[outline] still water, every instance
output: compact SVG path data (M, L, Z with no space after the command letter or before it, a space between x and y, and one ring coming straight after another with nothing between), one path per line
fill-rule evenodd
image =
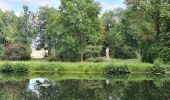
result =
M138 75L131 77L133 76L119 77L109 77L97 75L86 75L77 75L71 74L73 75L48 75L44 76L44 75L22 76L12 76L0 75L0 100L170 100L170 83L169 76L156 77L138 76Z

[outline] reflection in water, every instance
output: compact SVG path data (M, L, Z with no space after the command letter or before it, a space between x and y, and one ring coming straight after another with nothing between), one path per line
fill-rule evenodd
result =
M52 80L45 78L36 78L32 79L19 81L14 81L0 82L0 100L169 100L170 98L170 80L142 80L138 81L136 80L132 81L124 80L116 80L112 79L102 80L75 80L71 79L63 80Z
M28 86L28 91L31 91L37 95L37 97L40 97L41 95L41 90L43 87L47 88L47 87L52 85L52 82L46 78L32 78L34 79L30 79Z

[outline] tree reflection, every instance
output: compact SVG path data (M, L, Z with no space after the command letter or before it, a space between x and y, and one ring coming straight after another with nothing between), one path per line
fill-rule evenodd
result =
M45 79L47 80L43 80L43 82L39 81L35 81L38 86L37 88L36 88L40 95L38 96L36 92L35 91L31 91L27 88L29 88L30 80L20 81L19 82L15 81L4 82L0 82L0 100L168 100L170 97L170 81L165 81L143 80L139 81L117 80L112 79L112 80L108 79L109 83L106 82L106 80L71 80L73 79L68 80L52 81L54 80Z

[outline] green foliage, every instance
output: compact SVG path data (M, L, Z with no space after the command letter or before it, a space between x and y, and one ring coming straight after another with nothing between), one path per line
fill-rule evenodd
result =
M165 74L166 70L166 69L164 65L161 60L157 59L154 61L154 66L153 66L149 69L149 73L150 72L154 74L160 74L158 73L162 74Z
M89 58L85 61L90 62L95 62L96 59L94 58Z
M169 12L170 10L169 6L170 2L167 0L125 0L126 8L124 9L118 8L111 11L107 11L100 17L99 17L101 9L100 3L95 0L61 0L61 4L58 9L51 7L40 7L40 11L35 14L29 10L28 6L24 5L23 7L23 11L20 16L16 16L14 11L6 11L2 12L0 9L0 59L5 58L9 60L26 60L30 59L31 50L31 46L32 42L36 45L38 50L42 49L48 50L49 59L52 61L54 60L63 61L82 61L87 59L87 61L97 62L104 61L98 57L105 56L105 50L107 46L110 50L110 57L115 58L127 59L128 58L135 58L141 59L145 62L152 62L156 59L160 58L167 64L170 60L170 16Z
M5 64L1 65L1 72L6 73L14 73L14 70L11 64L7 63L3 63Z
M111 75L114 74L125 74L130 73L129 69L128 69L127 65L120 65L108 64L110 65L106 65L105 70L106 73Z
M132 47L128 46L125 46L121 45L119 46L114 48L114 56L112 56L116 58L127 59L131 59L136 58L135 51Z
M56 9L52 7L40 7L40 10L38 16L38 24L37 28L38 32L37 31L35 42L34 44L36 45L36 49L39 50L43 48L43 49L48 50L48 55L50 56L54 56L51 53L53 48L56 46L56 41L60 40L60 35L59 33L61 29L60 28L60 15Z
M105 51L106 47L109 47L110 51L110 57L117 58L127 59L128 58L134 58L135 56L134 49L130 46L126 45L128 44L128 41L126 41L126 38L124 34L124 23L122 22L125 11L124 13L123 9L117 8L119 9L115 9L112 11L107 11L103 14L102 19L101 19L104 25L105 29L105 39L103 45L102 55L105 56ZM129 36L128 38L130 38Z
M25 64L21 63L13 64L8 63L4 63L1 67L1 69L0 69L2 73L7 73L11 74L9 73L19 74L23 74L28 73L28 68Z
M28 66L26 64L22 63L16 63L14 68L15 72L16 73L20 74L21 73L28 73Z
M1 24L0 27L0 44L9 43L16 41L15 40L15 39L17 32L17 17L13 11L7 11L3 13L1 18L0 19L1 22L0 23Z
M4 46L2 45L0 45L0 60L4 59Z
M80 53L75 50L70 48L71 49L67 49L60 51L61 52L57 55L56 59L57 57L57 60L62 61L70 61L75 62L80 61L80 55L79 57Z
M35 18L34 14L30 11L29 10L28 6L24 5L23 8L23 12L21 16L19 18L18 16L17 25L17 31L18 29L16 37L15 42L20 43L24 45L31 45L34 32L35 32Z
M99 57L95 58L89 58L85 61L89 62L93 62L97 63L102 62L106 62L106 58L104 57Z
M21 16L17 17L14 12L15 11L7 11L3 13L2 12L2 16L0 16L0 51L0 55L1 59L16 60L26 60L30 59L31 53L31 46L30 48L32 41L32 37L34 32L33 23L35 21L31 20L34 18L30 11L29 10L27 6L23 6L23 9L24 11ZM35 23L34 24L35 26Z
M169 8L166 6L168 6L170 2L169 2L166 0L160 1L162 0L139 0L137 1L133 0L132 0L125 1L125 2L127 6L127 9L125 14L126 18L125 17L124 22L126 26L124 27L125 29L126 40L129 45L130 45L141 50L142 57L142 61L148 62L152 62L156 59L159 58L163 60L164 62L168 62L170 60L168 54L169 56L169 39L170 41L169 32L169 25L167 24L170 24L169 17Z
M61 34L63 39L61 42L60 47L64 48L66 51L72 49L71 51L75 51L75 48L77 53L80 57L82 62L83 60L84 49L85 49L87 45L95 45L98 43L102 36L102 28L101 23L98 17L98 16L100 12L100 7L99 3L94 0L86 0L82 1L76 0L61 0L61 6L59 7L59 11L61 15L61 23L63 27L62 34ZM75 58L77 56L76 54Z
M168 63L170 60L170 55L169 57L170 53L170 48L169 48L165 46L166 47L159 46L161 45L155 43L155 44L146 49L146 51L144 48L143 54L142 61L147 62L152 62L157 59L161 59L166 63Z
M85 60L89 58L96 58L101 56L102 46L94 46L90 45L86 47L84 51L84 58Z
M45 65L41 65L36 68L35 71L54 71L54 65L50 64L43 64Z
M170 62L170 48L166 47L163 47L161 51L159 52L158 57L159 58L163 60L163 61L167 63Z
M96 63L103 62L107 61L106 60L106 58L104 57L97 57L95 60Z
M58 72L73 73L101 73L105 72L105 70L106 66L111 62L101 62L97 63L87 62L80 63L82 62L50 62L43 60L36 60L34 61L21 61L23 62L18 61L0 62L0 69L3 68L2 66L7 63L11 65L9 66L12 66L12 68L15 68L15 62L16 64L19 63L24 64L25 67L27 67L29 72L41 71L54 71ZM148 69L154 65L152 64L139 62L141 61L134 59L125 60L117 59L110 59L114 66L112 67L116 67L123 66L127 65L129 72L140 73L148 73ZM168 65L166 65L167 71L170 71L170 66ZM42 67L42 70L41 69Z
M5 48L5 59L12 60L30 60L31 58L31 52L32 52L29 46L21 44L8 44Z

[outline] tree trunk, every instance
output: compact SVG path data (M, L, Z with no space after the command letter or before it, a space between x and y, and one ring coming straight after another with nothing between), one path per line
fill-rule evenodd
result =
M136 48L135 52L137 59L141 60L141 52L140 48Z
M50 57L51 56L51 52L52 48L50 46L48 49L48 57Z
M161 25L160 20L160 13L158 11L155 16L156 16L155 21L156 34L156 40L159 39L160 29L160 23Z
M83 51L81 51L81 62L83 62Z
M160 24L159 19L156 23L156 39L160 38L159 37L160 31Z

